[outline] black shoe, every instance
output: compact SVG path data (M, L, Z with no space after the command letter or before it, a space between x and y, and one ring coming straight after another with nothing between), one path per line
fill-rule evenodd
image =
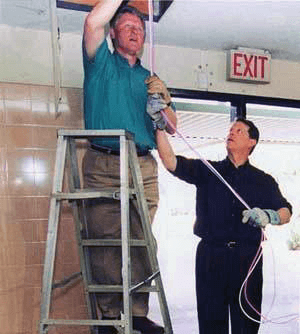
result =
M118 334L118 331L114 328L116 327L110 326L98 326L96 331L94 332L97 334Z
M98 334L118 334L118 333L117 329L113 326L98 326L96 332ZM110 318L103 316L101 320L116 320L120 318Z
M143 334L163 334L164 332L164 328L158 325L146 317L139 317L133 316L133 329L139 331Z

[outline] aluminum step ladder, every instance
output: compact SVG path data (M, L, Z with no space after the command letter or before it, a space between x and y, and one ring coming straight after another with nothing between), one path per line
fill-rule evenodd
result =
M58 136L55 167L49 213L48 230L42 287L39 334L44 334L48 332L49 326L89 326L93 333L95 326L114 326L120 334L130 334L139 333L132 330L132 320L131 297L134 292L157 292L165 333L169 334L173 333L170 317L155 249L155 241L152 234L147 204L145 199L142 178L135 146L132 135L128 132L123 130L58 130ZM74 274L74 277L81 275L83 282L89 320L50 319L49 316L53 289L58 285L53 283L54 269L58 229L62 201L68 201L72 205L76 231L76 238L78 243L81 273ZM91 189L82 189L80 182L80 176L76 148L77 142L98 137L118 137L120 141L120 191L99 191ZM84 239L83 226L85 217L84 210L84 200L100 197L118 199L121 203L121 240ZM106 247L109 246L121 246L122 252L122 269L123 285L99 285L91 284L91 272L89 264L88 247ZM95 294L100 292L120 292L123 296L123 312L120 320L98 320L96 316ZM141 247L146 247L152 271L151 277L133 287L131 283L130 246ZM129 221L129 204L131 199L136 200L141 219L144 235L144 240L134 240L130 238ZM68 173L68 191L63 192L64 178ZM128 167L131 173L133 181L133 187L129 187Z

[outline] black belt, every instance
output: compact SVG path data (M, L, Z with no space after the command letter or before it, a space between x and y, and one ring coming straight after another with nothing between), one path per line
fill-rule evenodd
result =
M91 148L100 152L107 153L105 154L118 155L118 156L120 155L120 151L118 150L114 150L108 147L99 146L94 144L91 144ZM144 156L148 154L149 152L148 150L144 150L144 151L137 150L137 154L140 158L140 156Z
M256 247L260 244L252 240L221 240L207 239L203 238L201 242L202 242L209 245L219 247L224 247L232 249L233 248L242 247L246 247L251 246Z
M220 247L235 248L241 245L242 244L238 241L234 240L225 241L217 240L209 240L203 239L201 242L208 244L212 246Z
M239 244L237 241L227 241L229 242L225 243L225 247L226 246L229 248L234 248L240 245Z

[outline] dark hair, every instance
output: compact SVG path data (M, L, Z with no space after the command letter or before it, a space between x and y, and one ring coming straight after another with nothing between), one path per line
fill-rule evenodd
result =
M250 138L256 140L256 143L252 148L250 152L250 154L252 153L255 147L259 140L259 131L258 129L252 121L242 118L238 118L234 121L237 122L241 122L249 127L248 131L249 135Z
M144 32L144 34L146 30L145 23L145 17L139 10L134 7L128 6L121 6L116 12L110 21L110 26L111 28L115 28L117 22L120 17L126 13L132 14L138 17L141 21L143 26Z

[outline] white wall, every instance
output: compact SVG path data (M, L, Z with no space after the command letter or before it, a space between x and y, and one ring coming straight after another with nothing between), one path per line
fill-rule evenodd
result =
M247 84L226 81L226 52L221 52L163 46L156 46L154 70L170 87L175 88L207 90L213 92L223 92L295 99L300 99L300 63L272 59L271 83L263 85ZM49 32L19 28L15 28L5 25L0 25L0 48L1 52L0 75L0 82L15 82L39 84L53 84L52 71L52 57L51 40ZM78 34L66 33L61 36L62 64L62 78L64 87L82 87L83 75L81 53L81 44L82 36ZM142 60L148 68L148 46L146 44Z
M15 82L41 84L51 84L52 72L52 51L50 45L50 34L43 31L37 31L11 27L7 25L0 25L0 60L0 82Z

